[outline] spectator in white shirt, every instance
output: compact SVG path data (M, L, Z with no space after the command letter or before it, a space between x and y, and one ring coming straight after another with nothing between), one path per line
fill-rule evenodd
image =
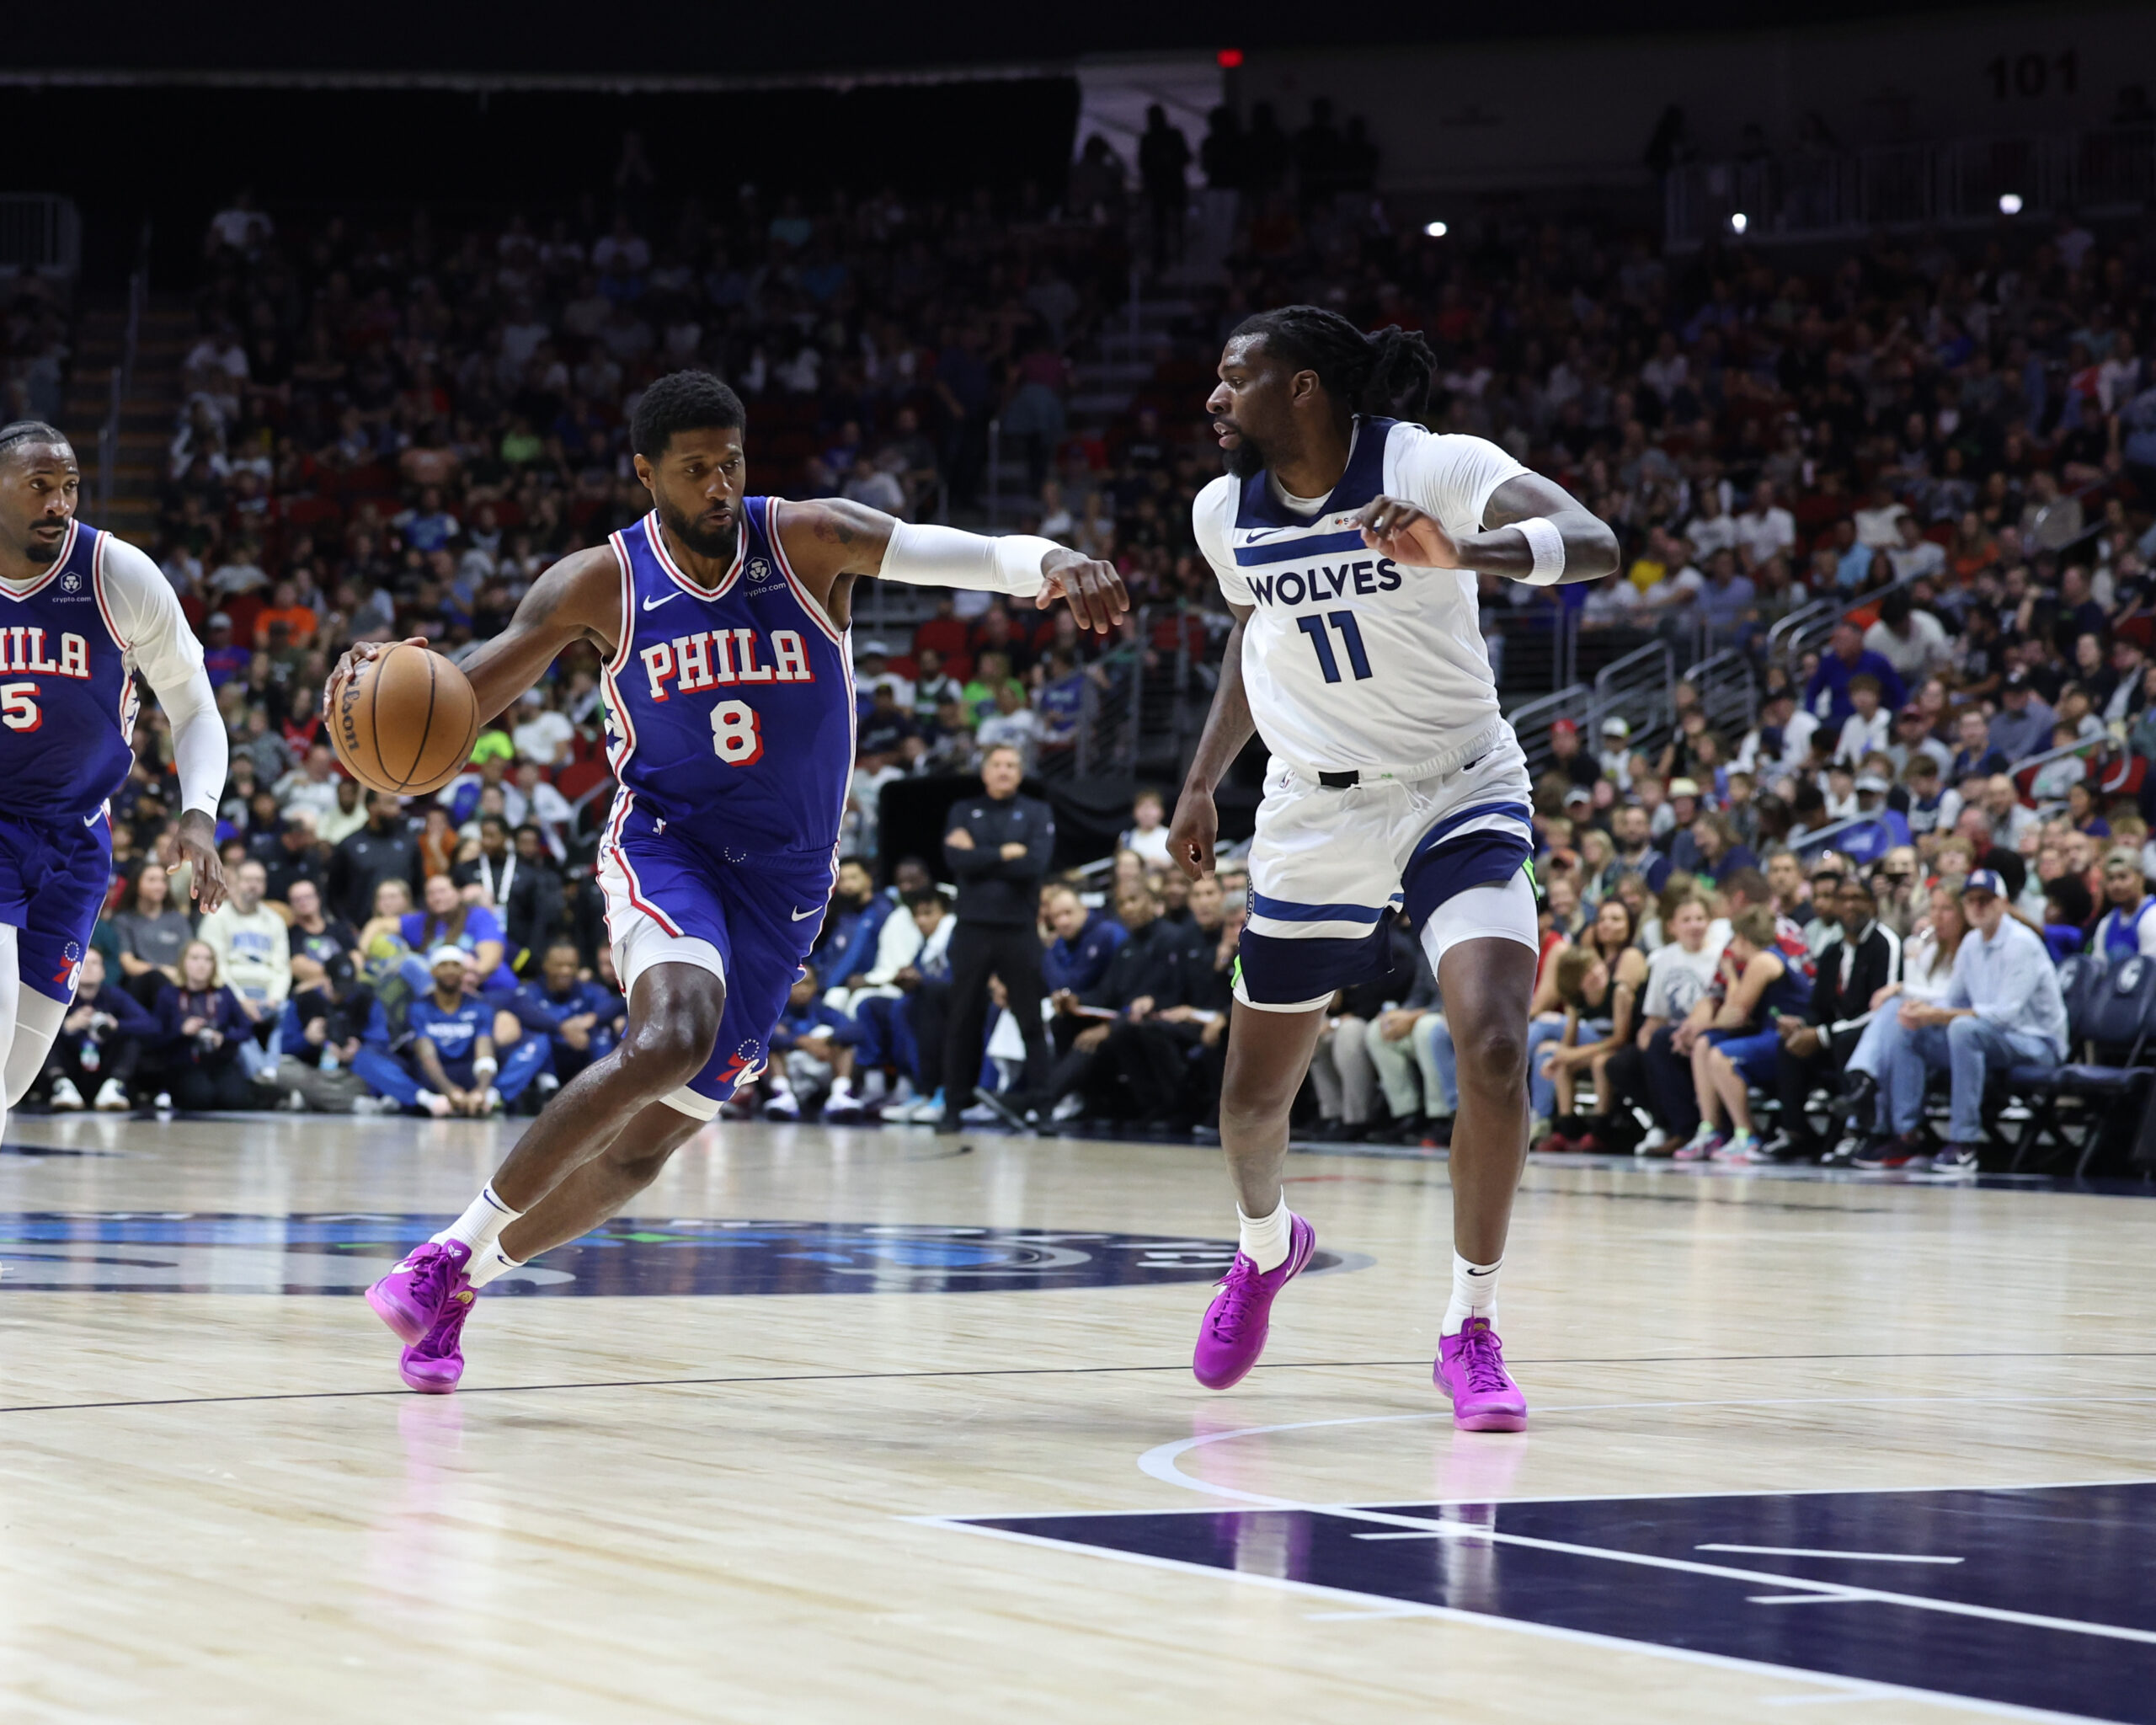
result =
M197 937L210 946L217 957L216 980L231 987L250 1017L259 1021L281 1007L291 988L290 942L286 922L262 902L267 889L267 871L259 861L250 858L240 863L232 878L229 899L216 911L204 916L197 929Z
M1689 361L1679 350L1674 334L1666 331L1660 337L1656 354L1641 366L1641 380L1666 403L1689 379Z
M904 519L906 513L906 494L897 476L904 463L904 454L895 449L884 451L873 461L859 462L842 488L842 494L848 499Z
M1646 591L1646 599L1649 608L1659 611L1686 611L1695 604L1707 585L1705 576L1694 562L1687 560ZM1684 539L1672 539L1673 554L1681 557L1690 548Z
M1019 749L1022 759L1030 771L1037 748L1041 728L1038 715L1025 704L1022 690L1015 681L1006 680L996 689L996 711L983 719L977 729L976 739L983 750L999 746L1009 746Z
M1736 547L1740 541L1737 520L1730 514L1721 486L1708 487L1701 500L1701 510L1686 526L1686 535L1699 558L1703 560L1721 549Z
M257 206L251 190L243 189L236 193L230 205L213 216L209 225L205 250L213 253L219 246L249 254L268 241L275 231L271 218Z
M1897 589L1888 593L1881 602L1879 618L1865 632L1863 648L1887 660L1911 691L1919 688L1934 675L1951 666L1954 649L1940 621L1930 611L1916 610L1909 591Z
M1796 537L1793 518L1789 510L1780 506L1773 482L1762 479L1755 488L1750 508L1736 521L1737 543L1748 569L1757 569L1774 555L1785 554L1793 547Z
M1898 522L1908 511L1895 497L1891 486L1883 483L1876 489L1872 507L1854 511L1853 520L1858 542L1867 548L1892 550L1901 543Z
M512 730L512 740L518 758L550 767L567 761L575 736L575 728L565 715L547 707L543 692L536 688L527 690L520 701L526 717Z
M1947 561L1944 547L1924 536L1921 525L1914 515L1903 514L1897 524L1897 542L1888 553L1897 579L1909 579L1920 575L1935 575L1945 569Z
M527 760L518 764L514 788L523 804L523 818L517 825L530 824L537 827L547 846L558 862L565 859L568 852L563 835L575 819L575 810L558 788L542 777L537 764Z
M1734 765L1764 782L1769 782L1777 775L1799 773L1810 759L1812 738L1818 725L1817 718L1798 705L1794 692L1785 687L1769 696L1762 703L1758 723L1742 740Z
M1892 739L1892 718L1881 706L1882 691L1878 679L1865 672L1850 679L1848 692L1854 711L1843 725L1833 758L1838 763L1860 764L1868 754L1886 750Z
M303 761L283 776L273 788L281 814L289 818L295 810L304 810L314 817L318 829L322 820L337 812L340 776L336 772L332 751L326 745L316 744L309 749Z

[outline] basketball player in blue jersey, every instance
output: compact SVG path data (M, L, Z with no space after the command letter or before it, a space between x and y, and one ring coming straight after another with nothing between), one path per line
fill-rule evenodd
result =
M1247 318L1227 341L1208 408L1230 469L1195 501L1193 529L1235 616L1215 700L1171 825L1170 853L1193 878L1214 868L1216 784L1255 731L1272 754L1250 859L1251 910L1240 948L1219 1124L1241 1216L1240 1252L1203 1321L1193 1363L1202 1383L1224 1389L1244 1377L1262 1351L1273 1297L1310 1260L1315 1231L1286 1207L1282 1184L1289 1114L1334 990L1385 974L1388 922L1404 908L1435 971L1459 1058L1460 1100L1449 1156L1454 1203L1453 1290L1433 1373L1464 1429L1519 1429L1525 1401L1505 1369L1494 1325L1496 1284L1527 1143L1526 1039L1539 944L1532 873L1530 785L1522 751L1500 709L1478 622L1478 572L1545 585L1598 579L1617 567L1614 535L1561 488L1478 437L1433 435L1403 417L1421 411L1433 360L1422 338L1390 328L1369 337L1335 312L1299 305Z
M631 427L635 466L654 509L603 546L570 555L534 583L507 629L465 664L484 719L506 710L572 642L590 641L603 655L611 759L619 788L602 835L598 868L615 964L630 1005L624 1040L559 1091L464 1215L370 1290L369 1303L406 1344L400 1370L414 1390L446 1392L462 1376L461 1331L478 1289L536 1253L583 1236L651 1183L671 1154L766 1063L770 1037L825 914L854 756L855 698L847 633L853 585L861 575L1068 601L1081 626L1107 633L1129 604L1116 570L1041 537L990 537L897 520L852 502L744 496L745 412L733 392L708 374L682 371L659 380L643 396ZM357 647L333 674L329 699L354 665L379 649Z
M196 640L169 583L141 550L75 519L80 479L75 455L63 435L42 421L0 425L0 1126L40 1071L74 996L82 959L111 882L111 833L107 804L134 768L135 671L145 674L170 721L183 810L175 825L179 862L191 867L190 889L205 911L222 902L225 887L216 846L215 814L226 782L227 737Z

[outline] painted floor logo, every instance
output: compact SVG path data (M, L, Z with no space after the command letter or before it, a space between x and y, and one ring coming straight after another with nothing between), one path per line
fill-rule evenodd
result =
M1113 1286L1216 1280L1231 1264L1233 1241L1059 1231L803 1221L620 1218L494 1283L490 1294L631 1296L931 1293ZM280 1215L198 1213L53 1212L0 1215L0 1293L46 1290L151 1293L339 1295L357 1292L388 1270L409 1247L454 1220L451 1216L348 1212ZM1369 1260L1319 1252L1311 1270L1358 1268Z

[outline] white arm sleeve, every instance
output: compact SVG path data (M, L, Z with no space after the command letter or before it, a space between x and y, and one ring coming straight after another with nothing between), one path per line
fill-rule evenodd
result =
M878 574L883 578L911 584L985 590L1023 597L1037 596L1046 583L1041 563L1049 552L1065 549L1051 540L1022 534L990 537L937 525L899 522L893 529Z
M105 605L133 668L141 670L171 723L183 811L197 809L215 819L224 789L228 761L227 735L204 667L202 650L186 621L173 590L147 554L115 536L104 538L100 579Z

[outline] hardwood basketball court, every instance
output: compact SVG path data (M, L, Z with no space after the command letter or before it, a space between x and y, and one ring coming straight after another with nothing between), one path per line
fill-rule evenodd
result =
M1209 1396L1188 1375L1192 1336L1234 1231L1216 1151L1177 1146L746 1125L708 1131L624 1222L537 1265L528 1293L488 1291L467 1334L467 1388L439 1401L401 1388L393 1342L357 1297L424 1220L460 1210L517 1126L263 1117L205 1119L18 1119L1 1165L8 1717L59 1720L378 1719L408 1707L465 1719L1755 1719L1820 1704L1849 1722L1988 1714L2156 1720L2154 1204L2029 1182L1967 1188L1919 1178L1535 1163L1526 1177L1502 1318L1533 1413L1524 1434L1456 1434L1428 1375L1448 1280L1449 1190L1441 1160L1298 1155L1291 1188L1331 1264L1283 1295L1265 1365L1234 1393Z

